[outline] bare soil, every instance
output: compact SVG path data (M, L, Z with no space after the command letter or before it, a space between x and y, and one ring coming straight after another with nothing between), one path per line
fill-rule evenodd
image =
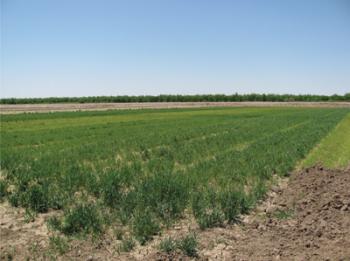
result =
M0 205L0 260L11 260L11 256L15 260L24 260L28 257L33 257L33 251L39 250L48 247L49 232L45 221L53 214L52 212L38 215L35 219L31 216L27 216L23 208L15 208L10 206L8 202L2 202Z
M156 237L146 246L138 246L129 253L119 253L115 250L118 244L117 240L107 236L100 242L72 240L70 250L63 256L58 258L62 260L70 259L77 260L192 260L179 252L169 254L161 253L158 249L159 242L166 237L171 236L175 238L181 237L192 231L196 232L199 244L197 260L350 260L350 166L345 170L328 170L321 167L315 167L293 173L289 178L281 179L272 187L266 199L250 214L241 218L241 223L220 228L216 228L200 231L193 219L185 219L180 221L171 229ZM23 219L23 211L11 207L6 203L1 203L0 218L1 240L0 245L1 259L6 260L9 254L16 260L22 260L26 258L35 256L39 259L47 258L49 233L44 221L50 214L39 215L34 222L25 223Z
M138 109L153 109L176 108L189 108L212 107L269 107L274 106L307 107L346 107L350 108L350 102L150 102L148 103L67 103L45 104L0 104L0 114L8 114L28 112L43 112L66 111L81 111L104 110L109 110Z

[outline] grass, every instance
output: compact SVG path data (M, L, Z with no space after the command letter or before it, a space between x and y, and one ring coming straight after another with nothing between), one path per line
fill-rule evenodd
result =
M0 180L0 203L4 197L5 199L5 197L8 193L7 192L7 184L4 180Z
M98 209L94 205L90 204L84 204L68 210L65 214L64 218L61 225L59 226L61 231L65 234L70 235L84 232L87 233L91 232L97 234L101 232L103 225L102 218L100 217Z
M188 256L193 257L197 256L197 247L198 243L195 235L194 234L190 234L188 235L182 239L180 241L178 244L179 249L183 251L183 253L187 255Z
M63 216L50 219L49 226L68 236L84 234L100 235L111 226L131 233L131 237L144 244L163 229L184 216L185 210L193 214L202 229L237 221L240 214L245 213L265 194L268 184L273 174L285 176L337 125L333 135L343 144L349 135L344 134L344 127L349 132L349 109L316 108L207 108L201 109L77 112L7 115L1 117L1 163L0 196L15 206L27 208L29 213L46 212L51 209L62 209ZM335 146L338 154L344 152ZM344 158L349 160L349 155L344 153Z
M52 236L49 238L49 242L50 248L56 252L61 255L68 251L69 247L69 245L66 239L62 237L58 236Z
M159 247L159 248L162 252L169 253L176 251L177 247L177 241L174 239L170 237L167 237L160 242Z
M277 211L273 212L273 217L274 217L281 220L286 219L288 219L292 217L294 213L293 210L275 210Z
M198 244L197 239L195 234L191 233L182 238L177 239L177 240L170 237L166 238L160 242L159 247L160 250L164 252L169 253L174 252L179 249L180 250L186 255L190 257L196 257L197 255L197 248Z
M134 239L131 237L127 237L123 239L119 247L120 252L130 252L135 246L136 245Z
M336 127L333 131L330 132L312 152L308 155L306 159L302 162L301 167L308 167L312 166L316 164L321 164L325 167L330 168L344 168L350 165L350 114L348 114Z

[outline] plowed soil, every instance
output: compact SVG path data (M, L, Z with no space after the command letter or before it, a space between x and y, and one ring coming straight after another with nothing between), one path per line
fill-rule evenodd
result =
M95 244L86 242L72 241L72 245L69 251L58 259L91 260L192 260L181 253L164 254L159 252L158 245L161 239L170 235L175 237L185 235L190 230L195 231L199 242L197 260L350 260L350 167L346 170L328 170L321 167L314 167L293 173L289 179L284 179L272 187L266 199L249 215L242 217L241 223L221 228L216 228L200 231L193 221L189 223L182 219L181 224L157 237L146 246L139 246L131 252L121 254L110 250L114 242L109 240ZM11 207L6 203L2 203L0 210L0 232L1 260L7 260L8 256L16 260L24 260L35 255L38 260L44 259L48 252L48 232L44 221L50 214L38 216L36 220L28 224L23 221L23 212ZM35 247L34 242L39 242Z

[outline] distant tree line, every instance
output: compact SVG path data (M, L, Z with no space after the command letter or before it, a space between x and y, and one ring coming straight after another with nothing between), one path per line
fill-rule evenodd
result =
M236 94L238 93L230 95L217 94L211 95L163 95L153 96L149 95L141 96L100 96L78 97L59 97L37 98L6 98L0 99L0 104L23 104L58 103L111 103L116 102L116 103L145 102L229 102L252 101L288 102L295 101L318 102L325 101L329 102L336 101L350 101L350 93L346 93L345 95L309 95L273 94Z

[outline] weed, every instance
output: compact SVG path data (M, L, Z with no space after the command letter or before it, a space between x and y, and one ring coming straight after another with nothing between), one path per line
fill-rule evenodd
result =
M273 217L274 217L281 220L283 219L287 219L293 216L293 211L291 210L277 210L273 212Z
M177 217L182 213L187 204L188 193L186 188L183 183L180 177L175 174L171 173L159 173L143 181L137 192L138 198L138 203L142 202L142 206L148 207L159 217L164 220L168 221Z
M64 217L63 222L60 228L63 233L69 235L75 234L83 232L88 233L98 234L102 232L103 228L102 219L99 214L98 210L95 205L89 204L82 204L66 212Z
M48 199L50 208L57 210L58 210L62 209L66 202L69 197L66 192L61 190L61 189L54 185L51 185L48 190Z
M255 201L259 199L262 199L266 194L267 190L266 186L262 180L259 180L256 186L254 187L252 195Z
M49 218L47 222L48 227L53 230L61 230L61 221L55 216L53 216Z
M119 240L123 240L123 237L124 233L121 229L117 229L115 232L116 239Z
M7 194L7 182L5 180L1 180L0 178L0 202L6 195L7 197L8 192Z
M101 187L102 188L102 192L103 198L107 205L111 207L116 207L121 199L121 178L119 174L114 172L110 172L104 177L103 184Z
M160 229L158 222L155 218L151 211L148 209L140 210L142 209L137 209L134 214L133 221L133 231L135 235L137 240L139 241L141 245L145 244L148 240L152 238Z
M69 245L67 241L64 237L56 236L51 236L49 239L50 248L52 249L61 255L62 255L68 251L69 247Z
M218 208L214 208L205 212L203 212L198 216L197 217L197 221L200 228L203 229L215 227L219 227L223 225L224 221L224 216L223 212L219 209Z
M26 202L28 207L29 207L33 210L39 212L47 212L47 211L49 207L49 200L47 194L47 190L43 187L45 186L36 185L32 185L34 186L30 187L27 193Z
M30 209L26 208L24 216L24 219L25 223L33 222L35 220L36 216L36 212L35 212Z
M194 215L200 228L203 229L214 227L222 226L224 222L225 218L224 214L217 204L217 195L215 191L209 189L203 190L194 194L192 198L192 207Z
M197 247L198 243L195 234L190 234L186 236L177 240L174 239L170 237L163 239L159 245L159 249L164 252L169 253L173 252L179 249L186 255L190 257L196 257L197 255Z
M159 249L164 252L168 253L173 252L177 249L177 241L170 237L168 237L160 242Z
M20 194L16 193L13 193L9 195L8 200L10 204L14 207L18 207L19 206L20 198Z
M28 247L29 252L30 252L32 257L33 257L34 260L37 260L41 253L40 245L39 242L35 241L37 242L32 242Z
M134 239L131 237L127 237L123 239L119 247L119 250L122 252L130 252L135 246L136 245Z
M12 261L13 259L13 255L11 253L7 253L7 261Z
M196 257L197 255L197 247L198 243L195 235L193 234L189 234L178 243L178 247L188 256L192 257Z
M249 204L243 191L229 189L221 193L220 198L220 203L226 219L231 223L237 221L239 214L244 214L248 212L249 208Z

